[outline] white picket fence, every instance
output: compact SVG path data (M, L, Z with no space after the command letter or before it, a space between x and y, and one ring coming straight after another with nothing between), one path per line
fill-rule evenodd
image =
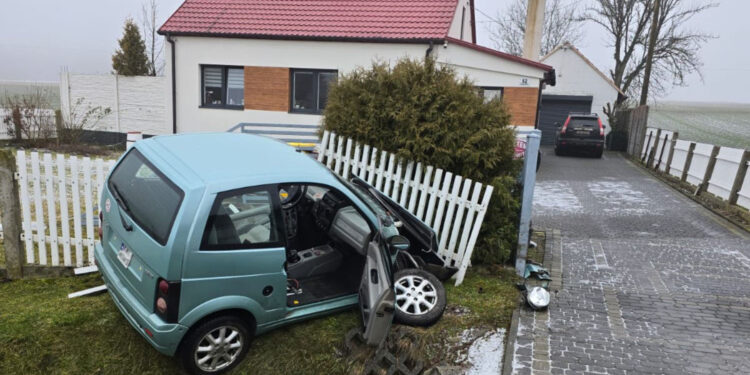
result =
M446 265L458 267L455 284L460 286L470 263L471 256L493 191L491 184L486 186L438 168L400 159L393 154L367 145L361 144L325 130L317 159L342 177L357 176L398 203L434 230L438 237L439 253Z
M114 160L95 159L58 154L31 152L19 150L17 156L18 183L22 215L22 237L26 253L26 263L31 264L58 266L81 266L93 264L94 256L95 230L98 225L98 209L99 195L106 175L114 164Z
M746 173L743 177L739 173L741 169L747 169L750 162L744 161L746 165L742 166L745 150L727 147L720 147L715 157L713 172L705 182L707 168L712 160L714 145L677 139L672 131L647 128L641 159L647 160L650 153L655 148L654 159L651 166L662 171L667 171L671 175L681 179L697 187L705 183L707 191L725 200L729 200L736 180L740 178L739 188L736 193L736 202L729 202L750 210L750 173ZM672 155L672 160L669 160L670 151ZM690 154L690 162L688 166L688 158Z

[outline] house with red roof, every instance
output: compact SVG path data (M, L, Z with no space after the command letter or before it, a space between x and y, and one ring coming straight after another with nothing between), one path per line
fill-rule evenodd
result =
M262 124L272 130L275 125L282 124L301 129L316 128L320 123L330 83L358 67L369 67L375 61L393 63L402 58L420 59L428 55L468 77L488 97L502 96L511 113L513 126L533 126L537 125L538 107L542 88L547 84L554 84L555 74L551 66L477 45L473 0L186 0L158 31L166 38L166 75L170 80L172 125L175 132L224 131L240 123ZM297 141L316 140L315 135L298 132Z

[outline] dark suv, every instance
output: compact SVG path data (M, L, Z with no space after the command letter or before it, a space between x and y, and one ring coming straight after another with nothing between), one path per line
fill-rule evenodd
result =
M555 155L561 155L566 152L577 150L591 152L595 157L600 158L604 150L605 136L604 130L605 128L597 114L570 113L563 125L556 124L559 130L556 136L555 143Z

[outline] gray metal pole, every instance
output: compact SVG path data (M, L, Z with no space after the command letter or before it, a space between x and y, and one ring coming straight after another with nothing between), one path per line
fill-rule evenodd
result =
M522 174L523 187L519 228L519 232L515 266L516 271L519 276L523 276L526 265L526 260L528 249L529 235L533 201L533 195L536 177L536 168L541 136L541 131L537 130L533 130L528 134Z

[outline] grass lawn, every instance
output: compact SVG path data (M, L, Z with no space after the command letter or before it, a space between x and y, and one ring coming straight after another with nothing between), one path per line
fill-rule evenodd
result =
M95 274L81 277L0 282L0 374L42 373L129 374L173 374L181 372L176 361L157 353L126 321L106 294L67 300L67 293L102 284L100 277ZM362 360L351 360L344 355L344 337L347 331L360 324L358 313L354 310L281 328L258 338L253 342L247 359L233 373L272 374L345 374L358 372L363 367ZM518 297L514 284L516 279L510 269L473 267L460 287L447 286L448 306L445 316L431 328L408 328L419 337L418 355L427 367L439 363L451 363L456 357L455 337L469 327L507 328Z
M648 126L670 130L679 132L679 139L712 144L729 147L742 148L750 148L750 104L680 103L659 103L651 107L649 112Z

